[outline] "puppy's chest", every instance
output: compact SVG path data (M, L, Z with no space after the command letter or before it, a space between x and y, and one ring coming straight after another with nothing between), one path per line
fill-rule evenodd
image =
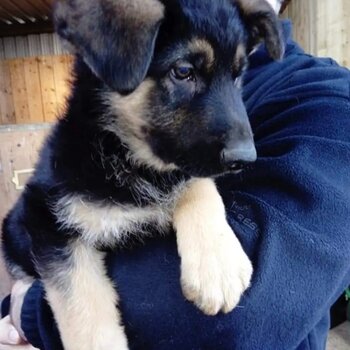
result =
M161 201L161 202L144 206L126 205L122 205L92 201L80 195L71 195L62 197L54 207L54 213L59 225L73 234L78 233L82 239L93 245L107 245L112 246L122 242L132 235L140 236L149 234L149 226L151 225L158 230L163 231L170 228L172 219L173 212L177 197L177 192L175 191Z

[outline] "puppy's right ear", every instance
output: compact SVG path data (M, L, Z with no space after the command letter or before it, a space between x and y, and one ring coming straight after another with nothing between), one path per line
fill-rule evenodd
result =
M240 10L243 18L250 32L249 49L253 49L258 44L263 41L270 56L274 59L279 59L283 58L285 47L285 45L282 33L282 27L277 15L270 4L265 0L233 0Z
M153 56L155 43L160 25L164 15L164 6L157 0L57 0L54 9L54 21L57 33L64 39L73 46L77 53L81 55L94 73L112 89L122 93L132 92L144 80Z

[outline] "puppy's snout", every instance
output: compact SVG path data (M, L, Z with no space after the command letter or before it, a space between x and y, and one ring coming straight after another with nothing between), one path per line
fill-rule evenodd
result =
M243 169L247 165L256 161L257 159L257 153L254 143L242 143L232 147L226 147L222 150L221 155L221 162L225 167L235 171L239 171Z

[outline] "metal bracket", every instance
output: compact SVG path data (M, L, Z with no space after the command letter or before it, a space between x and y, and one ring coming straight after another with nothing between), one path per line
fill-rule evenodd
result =
M25 169L23 170L18 170L14 171L14 175L12 179L11 180L15 185L16 190L22 190L25 188L25 184L21 184L20 177L22 175L31 175L34 171L36 169Z

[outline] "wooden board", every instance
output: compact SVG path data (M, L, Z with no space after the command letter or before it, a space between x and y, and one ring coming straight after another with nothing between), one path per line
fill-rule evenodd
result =
M57 100L55 82L53 66L53 60L52 56L43 56L38 58L40 79L41 83L41 89L43 104L44 118L45 122L51 122L56 120L58 109L57 104Z
M339 64L350 67L350 0L294 0L290 2L283 16L291 19L293 23L293 34L294 38L303 48L307 52L320 57L330 57L336 60Z
M66 100L69 94L70 87L69 85L70 71L67 62L66 57L63 55L59 56L53 56L53 67L55 83L55 87L57 102L57 111L58 115L62 115L66 107Z
M25 81L24 64L23 59L15 59L9 60L9 64L11 76L13 99L15 110L16 122L17 124L30 123L30 118L27 93Z
M343 63L346 67L350 67L350 1L344 1L343 4L343 10L344 26L345 24L343 43L342 42L343 50Z
M15 115L14 101L13 101L11 77L9 63L6 61L0 61L0 124L13 124L16 122Z
M20 124L50 122L55 121L58 115L62 113L66 105L66 99L70 92L71 69L73 60L72 56L66 55L60 55L52 56L44 56L30 57L14 59L0 60L0 124Z
M38 60L35 58L26 58L24 62L25 82L27 91L29 112L30 123L40 123L44 122L44 118L43 103L42 98L40 77Z
M0 223L9 210L14 204L22 190L16 190L16 187L12 180L15 171L19 171L25 169L32 169L37 160L39 150L49 130L49 125L38 126L40 127L30 126L18 126L6 128L1 126L0 131L0 199ZM0 255L0 300L9 292L10 284L10 280L5 271L4 265Z
M0 207L0 222L5 214L17 198L20 192L15 190L15 186L12 182L14 171L33 168L38 156L38 152L43 140L47 134L49 129L49 125L47 125L36 128L34 126L14 127L7 128L3 127L0 128L0 192L1 196Z

